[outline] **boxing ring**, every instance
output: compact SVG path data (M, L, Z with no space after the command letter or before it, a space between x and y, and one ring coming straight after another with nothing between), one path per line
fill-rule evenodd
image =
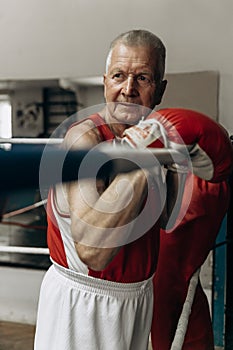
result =
M0 189L3 195L9 192L24 188L38 188L41 184L41 179L39 175L41 159L46 146L45 162L47 169L46 174L42 174L42 184L47 188L61 182L68 182L77 179L79 167L87 155L89 164L95 163L97 159L104 165L100 169L103 174L107 172L127 172L138 169L138 159L140 159L140 167L149 168L153 166L153 160L151 153L156 157L160 164L172 164L176 158L176 162L182 162L184 159L184 155L172 149L150 149L150 153L146 150L141 150L113 148L102 148L90 152L90 150L70 151L68 153L57 146L62 143L62 139L20 139L0 139L0 144L11 144L10 150L0 150L1 173L0 174ZM181 350L187 328L200 271L198 270L191 278L186 298L178 324L176 333L170 350ZM0 246L0 253L38 254L49 255L49 248L12 246ZM21 213L35 209L42 205L46 206L46 199L45 199L21 209L6 213L2 213L2 222ZM90 169L85 169L79 177L96 177L96 173L90 165ZM15 174L21 174L23 169L27 169L23 176L19 176L15 179ZM61 178L60 169L61 161L63 166ZM59 168L59 174L55 171Z

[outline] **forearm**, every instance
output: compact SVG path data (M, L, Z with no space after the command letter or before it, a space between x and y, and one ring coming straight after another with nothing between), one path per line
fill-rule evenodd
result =
M93 269L100 270L104 268L112 259L118 253L122 238L127 237L131 228L130 222L137 217L137 216L147 192L147 179L146 175L143 171L139 170L126 174L122 174L118 175L106 190L99 196L95 199L88 197L88 192L85 193L85 187L79 186L79 199L82 194L82 200L85 200L85 195L88 206L80 214L75 206L76 198L75 202L71 203L72 233L79 256L83 262Z
M96 202L92 209L86 213L82 219L86 222L94 226L105 228L122 226L134 219L137 215L147 191L147 179L145 173L140 170L125 174L118 175L110 185L103 193Z

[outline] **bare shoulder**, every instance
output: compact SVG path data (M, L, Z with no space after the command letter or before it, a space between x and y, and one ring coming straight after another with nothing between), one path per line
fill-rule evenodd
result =
M88 148L93 146L101 142L102 141L101 136L96 126L93 122L93 121L88 119L76 125L75 125L69 129L65 137L63 142L63 146L66 148Z

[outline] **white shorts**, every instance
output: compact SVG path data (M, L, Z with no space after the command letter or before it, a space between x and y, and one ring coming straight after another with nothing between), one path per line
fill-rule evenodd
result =
M135 283L119 283L98 279L75 272L54 264L47 271L41 286L34 350L146 350L148 347L148 342L151 326L153 307L153 288L152 277L146 281Z

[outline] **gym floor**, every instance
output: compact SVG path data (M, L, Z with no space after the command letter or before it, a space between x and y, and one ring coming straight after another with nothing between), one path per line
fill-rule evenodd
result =
M0 325L0 350L32 350L33 348L33 342L35 330L35 326L16 323L8 322L2 322L1 320Z

